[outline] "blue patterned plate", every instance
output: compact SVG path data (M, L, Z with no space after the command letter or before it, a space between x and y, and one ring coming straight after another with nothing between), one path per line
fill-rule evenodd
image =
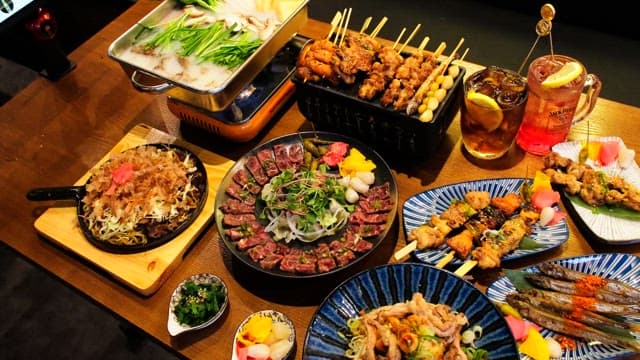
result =
M640 257L629 254L615 253L605 253L574 257L549 261L549 263L556 263L571 269L608 278L616 279L634 287L640 288ZM586 342L577 340L575 350L564 350L561 360L592 360L625 358L636 353L622 347L609 345L590 345ZM506 294L517 291L508 278L503 277L496 280L488 286L486 293L491 300L498 303L505 303ZM543 329L541 333L544 337L550 337L557 334L551 330ZM535 265L522 270L528 272L539 272ZM640 325L640 317L627 316L633 322Z
M358 316L361 310L369 310L382 306L410 300L414 292L421 292L427 302L447 304L454 310L465 314L471 327L478 325L484 329L482 337L475 342L476 347L488 350L490 360L518 358L518 352L515 341L502 315L483 293L468 282L448 271L423 264L409 263L399 263L383 265L363 271L347 280L326 297L312 318L306 334L302 359L309 360L345 359L344 353L349 342L339 333L346 328L347 320Z
M498 179L487 179L458 183L439 187L414 195L405 202L402 209L404 229L407 236L415 228L428 222L432 215L439 215L448 208L453 200L463 199L465 194L470 191L488 191L492 197L504 196L509 193L518 192L525 179L519 178L500 178ZM546 251L559 246L565 242L569 236L567 221L563 220L556 225L543 227L534 225L530 236L541 246L535 249L529 250L518 249L503 257L502 261L512 260ZM423 262L434 265L450 252L450 248L443 244L442 246L432 249L417 250L413 252L414 257ZM454 258L448 265L456 267L464 263L462 259Z

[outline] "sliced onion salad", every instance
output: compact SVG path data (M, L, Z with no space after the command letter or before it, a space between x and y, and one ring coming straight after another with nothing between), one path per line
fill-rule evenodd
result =
M268 220L265 230L271 233L274 240L288 243L296 239L305 242L313 242L321 238L335 234L348 224L350 214L354 211L354 205L359 199L360 194L364 194L375 181L375 175L371 172L359 172L352 176L343 177L328 172L326 167L320 167L315 170L303 170L295 173L290 170L286 170L274 177L263 187L260 197L265 205L259 218Z

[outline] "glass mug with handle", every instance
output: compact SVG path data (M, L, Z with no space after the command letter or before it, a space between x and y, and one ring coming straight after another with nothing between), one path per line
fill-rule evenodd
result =
M536 155L544 155L550 152L553 145L566 140L571 127L584 119L592 112L600 93L602 85L601 80L594 74L589 74L582 63L571 57L556 54L543 56L536 59L530 64L527 76L527 83L529 91L523 119L516 138L516 142L523 150ZM581 94L586 94L581 103Z

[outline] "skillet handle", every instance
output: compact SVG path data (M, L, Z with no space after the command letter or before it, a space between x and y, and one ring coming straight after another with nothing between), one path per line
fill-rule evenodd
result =
M66 187L57 187L41 188L37 188L30 190L26 195L27 200L35 201L60 200L80 200L84 197L85 193L85 186L68 186Z

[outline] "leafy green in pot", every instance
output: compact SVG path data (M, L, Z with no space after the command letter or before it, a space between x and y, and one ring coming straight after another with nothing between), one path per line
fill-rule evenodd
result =
M187 5L198 5L204 8L209 10L214 11L219 2L218 0L179 0L182 4Z
M188 24L189 15L186 13L166 24L164 29L156 33L147 41L143 45L146 52L152 52L156 50L165 51L179 43L178 55L183 57L193 56L200 62L210 62L230 69L235 68L242 64L263 42L256 34L245 29L237 24L227 27L223 21L217 21L211 24ZM146 31L156 31L155 27L145 27Z
M209 319L219 312L225 296L222 284L212 284L210 283L198 284L192 281L187 281L182 285L181 292L181 296L179 301L173 309L179 323L184 325L193 326L201 324Z

